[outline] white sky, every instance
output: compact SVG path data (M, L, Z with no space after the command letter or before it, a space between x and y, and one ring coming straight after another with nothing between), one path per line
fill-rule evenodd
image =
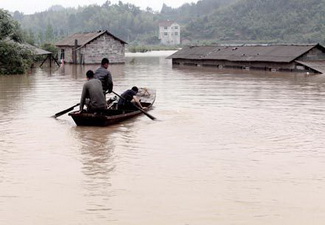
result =
M79 6L84 6L93 4L102 5L107 0L0 0L0 8L7 10L11 12L18 11L22 12L25 14L32 14L36 12L40 12L46 10L53 5L61 5L64 7L71 7L76 8ZM124 3L130 3L139 7L142 9L146 9L148 7L152 8L155 11L160 11L164 2L169 7L175 8L179 7L185 3L195 3L199 0L120 0ZM119 2L119 0L110 0L111 4L115 4Z

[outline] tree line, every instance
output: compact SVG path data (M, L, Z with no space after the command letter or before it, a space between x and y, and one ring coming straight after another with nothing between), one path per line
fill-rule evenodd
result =
M186 26L186 31L190 34L192 38L200 40L204 39L217 42L247 43L318 43L325 44L325 0L242 0L225 8L217 10L213 12L205 17L198 18L189 22Z
M294 43L325 43L325 0L201 0L196 3L187 3L178 8L172 8L164 4L160 12L156 12L149 8L143 10L132 4L120 2L116 4L107 1L102 5L90 5L85 7L71 8L64 8L60 6L53 6L49 10L31 15L24 15L18 12L13 13L13 18L18 21L24 29L26 38L37 44L41 44L45 42L54 42L70 34L78 32L86 32L100 30L107 30L130 44L158 45L158 23L163 20L173 20L181 25L181 37L194 44L201 43L241 42Z
M79 32L90 32L100 30L107 30L130 44L158 45L160 43L158 37L158 25L160 21L167 20L172 20L180 24L184 29L188 21L209 13L222 6L227 5L235 0L202 0L197 3L187 3L176 9L171 8L164 4L160 12L157 12L148 7L146 10L142 10L138 7L132 4L127 3L125 4L120 1L116 4L112 4L108 0L102 5L91 5L83 7L73 8L64 8L61 6L53 6L46 11L37 13L30 15L26 15L17 11L13 13L13 18L19 22L24 29L26 39L32 44L40 45L45 42L54 42L68 35Z

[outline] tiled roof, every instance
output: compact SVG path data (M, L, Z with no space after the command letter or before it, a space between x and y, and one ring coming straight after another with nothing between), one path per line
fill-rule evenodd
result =
M48 51L47 51L43 49L41 49L27 43L23 43L25 44L19 44L22 46L29 49L30 50L34 52L34 54L39 55L50 55L53 53Z
M172 21L168 21L170 20L166 21L163 21L159 22L159 26L165 26L169 27L170 26L174 23L176 22Z
M119 41L125 44L126 44L126 42L118 38L107 31L106 30L104 31L93 32L83 33L77 33L67 37L64 39L59 41L54 45L59 46L74 46L75 42L75 40L78 40L78 46L82 46L89 43L90 42L96 38L106 33Z
M324 47L318 44L311 45L265 45L243 46L203 46L185 47L167 58L190 59L220 60L236 61L275 62L285 62L287 63L292 61L304 54L313 48L319 46L325 51Z
M302 61L297 61L296 59L296 62L303 65L313 69L314 70L321 73L325 74L325 60L321 61L306 61L308 62Z

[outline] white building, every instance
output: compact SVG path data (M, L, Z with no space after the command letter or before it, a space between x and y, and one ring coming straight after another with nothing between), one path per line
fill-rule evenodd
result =
M159 39L161 40L161 44L168 45L176 45L180 44L180 25L177 23L173 21L163 21L159 23Z

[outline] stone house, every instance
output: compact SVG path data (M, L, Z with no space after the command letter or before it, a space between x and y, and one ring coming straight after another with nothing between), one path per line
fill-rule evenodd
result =
M102 58L107 57L110 61L110 63L125 63L125 46L127 43L105 30L105 31L92 32L84 33L77 33L67 37L63 40L59 41L55 44L59 49L59 57L62 62L63 59L65 63L80 64L96 64L101 63Z
M181 36L180 26L179 24L173 21L163 21L159 23L159 38L161 42L161 44L166 45L179 45L180 43L180 34Z
M276 71L295 71L319 73L325 73L325 47L319 44L302 45L251 45L229 46L187 46L176 52L167 58L172 59L172 65L189 66L195 66L210 67L225 68L254 69Z

